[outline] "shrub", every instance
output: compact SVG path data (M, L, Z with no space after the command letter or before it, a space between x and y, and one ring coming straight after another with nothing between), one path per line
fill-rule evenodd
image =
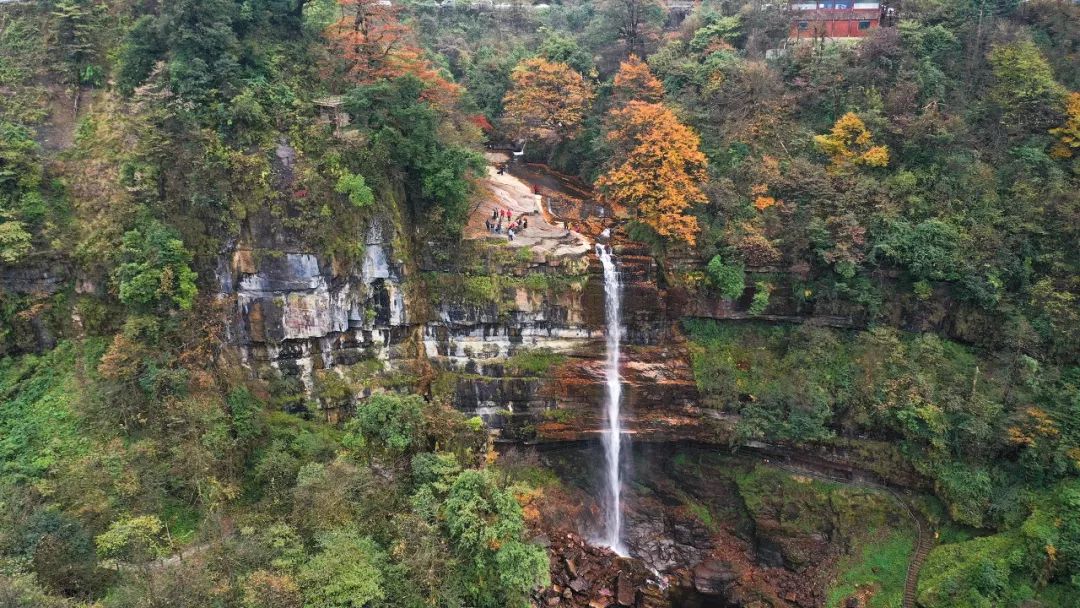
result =
M336 187L336 191L342 194L346 194L351 204L358 208L365 208L371 206L374 202L374 194L362 175L347 173L339 178Z
M142 228L129 231L124 235L122 247L122 263L114 272L114 279L118 284L120 301L130 306L149 308L160 308L177 307L185 310L190 309L197 294L196 274L190 267L192 257L175 231L156 221L152 221Z
M536 349L524 349L519 351L506 362L507 367L522 375L537 376L544 376L551 368L559 365L566 360L566 356L554 352L546 347Z
M108 530L95 538L98 553L102 558L137 564L141 564L162 556L165 552L165 546L161 543L164 526L158 517L150 515L125 518L113 522Z
M725 264L720 256L716 255L712 258L707 267L708 276L713 286L717 288L723 296L729 299L735 299L742 295L745 288L745 274L743 265Z
M760 315L767 309L770 299L771 292L773 288L771 284L762 281L755 284L755 291L749 309L750 314L756 315Z
M358 406L356 416L346 424L345 429L347 434L344 443L350 447L355 447L368 452L382 452L395 456L417 451L424 443L426 439L423 411L425 404L422 398L416 395L403 396L390 394L377 394Z

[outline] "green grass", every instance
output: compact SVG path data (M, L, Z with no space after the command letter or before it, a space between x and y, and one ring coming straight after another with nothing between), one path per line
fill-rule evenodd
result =
M546 375L550 369L562 364L567 359L566 355L556 353L546 348L537 348L535 349L521 349L506 361L506 366L519 375L541 377Z
M522 277L511 276L503 274L490 274L482 267L473 272L461 275L433 272L423 273L423 279L428 298L433 306L451 303L479 306L494 304L504 310L514 305L512 289L521 289L536 293L562 293L570 291L580 291L588 277L570 274L535 272L529 273Z
M830 608L838 608L843 606L843 601L861 588L871 586L874 590L866 608L899 608L902 604L904 588L909 560L915 546L915 536L912 530L893 530L885 538L869 542L860 546L855 555L840 563L840 575L828 592L826 606Z
M59 463L77 458L86 453L91 443L81 431L78 417L74 409L74 400L79 393L76 377L76 368L80 351L73 343L66 342L44 355L31 355L0 360L0 475L0 486L10 483L28 482L45 477Z
M579 415L571 409L550 409L544 411L543 415L545 420L556 422L562 424L571 424Z
M553 471L542 466L524 465L505 466L499 465L503 470L511 482L523 484L531 488L541 489L546 488L559 488L562 484L562 480Z
M167 526L170 535L173 542L179 545L189 544L194 538L201 520L198 509L174 499L167 499L162 511L162 519Z
M679 498L687 509L704 525L711 531L716 532L720 528L710 508L706 505L699 502L689 495L683 492L679 492Z

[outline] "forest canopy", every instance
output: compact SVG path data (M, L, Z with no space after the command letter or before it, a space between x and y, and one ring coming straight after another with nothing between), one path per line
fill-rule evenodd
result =
M1055 0L909 0L892 2L855 37L806 36L786 3L751 0L517 2L394 0L31 0L0 5L0 606L74 607L528 607L563 566L540 527L573 511L538 512L543 494L572 491L536 463L504 462L501 440L592 423L556 399L599 373L573 368L589 356L545 349L543 340L583 335L599 345L601 287L590 241L579 259L560 259L538 239L516 249L476 211L493 200L492 180L529 170L588 200L556 220L563 198L522 188L528 218L573 248L578 235L608 239L630 260L623 294L662 311L625 314L627 356L665 347L658 368L681 356L686 369L668 375L693 397L694 439L724 450L765 443L813 453L852 453L885 479L913 479L919 516L941 532L915 592L922 608L1075 605L1080 591L1080 3ZM703 531L719 530L707 508L685 504ZM460 348L448 337L459 331L476 340Z

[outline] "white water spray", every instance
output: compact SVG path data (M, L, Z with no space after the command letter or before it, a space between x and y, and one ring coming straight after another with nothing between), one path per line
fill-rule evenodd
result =
M628 555L622 540L621 480L620 456L622 439L620 410L622 387L619 369L621 334L621 286L619 274L610 248L598 244L596 248L603 267L604 277L606 324L606 414L607 430L603 435L603 443L607 468L607 480L605 514L605 531L601 542L620 555Z

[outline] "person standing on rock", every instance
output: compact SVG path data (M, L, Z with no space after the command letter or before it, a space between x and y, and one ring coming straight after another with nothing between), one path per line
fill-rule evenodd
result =
M523 218L522 221L522 229L527 229L528 227L528 222L527 218Z
M507 233L508 234L508 238L511 243L514 239L514 229L510 228Z

